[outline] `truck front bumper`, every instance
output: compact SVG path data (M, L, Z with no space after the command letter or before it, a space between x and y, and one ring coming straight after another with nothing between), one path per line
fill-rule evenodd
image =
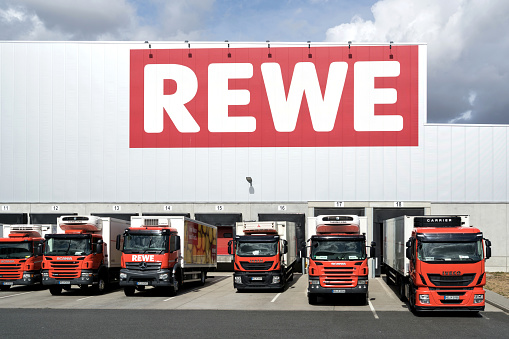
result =
M41 275L39 271L37 272L24 272L23 274L23 278L19 279L1 279L0 282L0 286L24 285L34 285L41 282Z
M156 287L161 286L174 286L174 278L171 270L161 270L154 272L146 272L142 271L125 269L120 269L120 277L119 284L121 287L132 286L152 286Z
M62 278L49 277L48 271L43 270L42 275L42 285L63 285L61 286L69 285L94 285L98 283L98 274L92 272L82 271L80 277L76 278L66 278L62 277Z
M250 272L238 271L234 273L234 288L239 289L279 289L283 288L285 284L284 277L281 271L257 272Z
M324 287L320 285L320 281L319 277L315 277L309 276L308 287L308 293L315 294L366 294L368 291L368 277L359 277L358 281L357 286L353 287Z
M475 288L468 290L456 290L453 288L447 289L443 288L439 289L425 288L420 288L416 290L415 299L415 311L483 311L485 308L485 291L481 288Z

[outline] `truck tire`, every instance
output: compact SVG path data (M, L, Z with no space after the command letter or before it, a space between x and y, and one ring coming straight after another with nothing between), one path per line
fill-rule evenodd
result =
M200 284L202 287L205 283L206 279L206 273L205 271L201 271L200 278Z
M96 286L95 287L95 292L98 294L102 294L106 291L107 287L107 283L106 279L104 275L100 275L98 279L98 282Z
M125 287L124 288L124 292L125 296L134 296L136 288L131 286L127 286Z
M318 296L315 294L308 293L307 295L308 297L308 303L311 305L316 305L317 303Z
M0 290L5 291L10 289L11 285L1 285L0 288Z
M62 287L59 285L51 285L49 289L51 294L54 295L60 295L62 291Z
M406 285L404 280L402 278L399 282L398 286L399 290L399 296L401 301L404 302L407 300L405 293L405 289Z

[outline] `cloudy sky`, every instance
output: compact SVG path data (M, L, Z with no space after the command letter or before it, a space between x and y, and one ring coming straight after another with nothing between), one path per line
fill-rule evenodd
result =
M0 40L154 40L255 41L286 41L389 42L423 42L428 44L428 123L509 124L509 33L509 1L503 0L271 0L17 0L0 0Z

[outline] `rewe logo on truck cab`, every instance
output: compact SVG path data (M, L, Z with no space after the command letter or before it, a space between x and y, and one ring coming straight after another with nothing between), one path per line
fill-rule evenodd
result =
M189 49L131 50L130 71L130 148L233 147L307 147L362 146L418 146L418 78L425 75L418 74L418 46L357 46L350 49L345 46L323 46L319 47L278 47L269 50L265 47L239 48L196 48L190 53Z
M132 261L149 262L155 262L155 255L150 255L143 254L139 255L132 255L131 259Z

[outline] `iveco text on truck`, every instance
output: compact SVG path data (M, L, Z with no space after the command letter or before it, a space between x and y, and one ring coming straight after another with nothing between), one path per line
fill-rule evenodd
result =
M323 215L308 219L308 225L309 257L308 278L309 276L307 295L310 304L316 304L319 296L325 296L333 294L355 294L359 295L363 303L367 303L368 293L368 278L369 274L368 263L368 257L366 251L366 235L360 233L360 218L356 215ZM374 241L370 247L370 257L374 257Z
M131 227L125 230L122 237L119 235L117 239L117 248L122 250L122 268L120 272L120 286L124 288L125 296L133 296L136 290L142 290L149 286L162 288L168 291L170 295L176 295L182 284L189 282L199 282L203 285L207 276L207 272L213 270L217 267L217 227L181 216L137 216L131 218Z
M108 217L86 216L71 216L58 217L59 234L47 234L42 267L42 279L43 285L48 285L53 296L61 293L62 289L69 290L74 284L83 289L93 285L98 293L102 293L110 282L117 282L119 276L121 253L115 247L116 236L121 233L129 226L129 222Z
M286 221L266 221L262 222L238 222L236 226L236 236L229 244L229 253L234 255L234 287L240 291L247 289L278 289L283 290L288 282L293 279L294 266L297 258L296 251L296 244L295 223Z
M42 252L44 239L42 237L44 234L56 232L56 225L23 225L0 225L3 230L3 234L8 235L6 238L0 238L0 290L6 290L15 285L31 285L41 283L41 274Z
M411 309L416 311L439 310L456 310L483 311L485 306L485 292L483 288L486 282L485 267L485 260L491 256L491 244L489 240L483 238L483 234L479 229L469 226L469 217L465 215L451 216L404 216L384 221L384 257L383 261L386 268L387 281L398 286L402 300L408 299Z

